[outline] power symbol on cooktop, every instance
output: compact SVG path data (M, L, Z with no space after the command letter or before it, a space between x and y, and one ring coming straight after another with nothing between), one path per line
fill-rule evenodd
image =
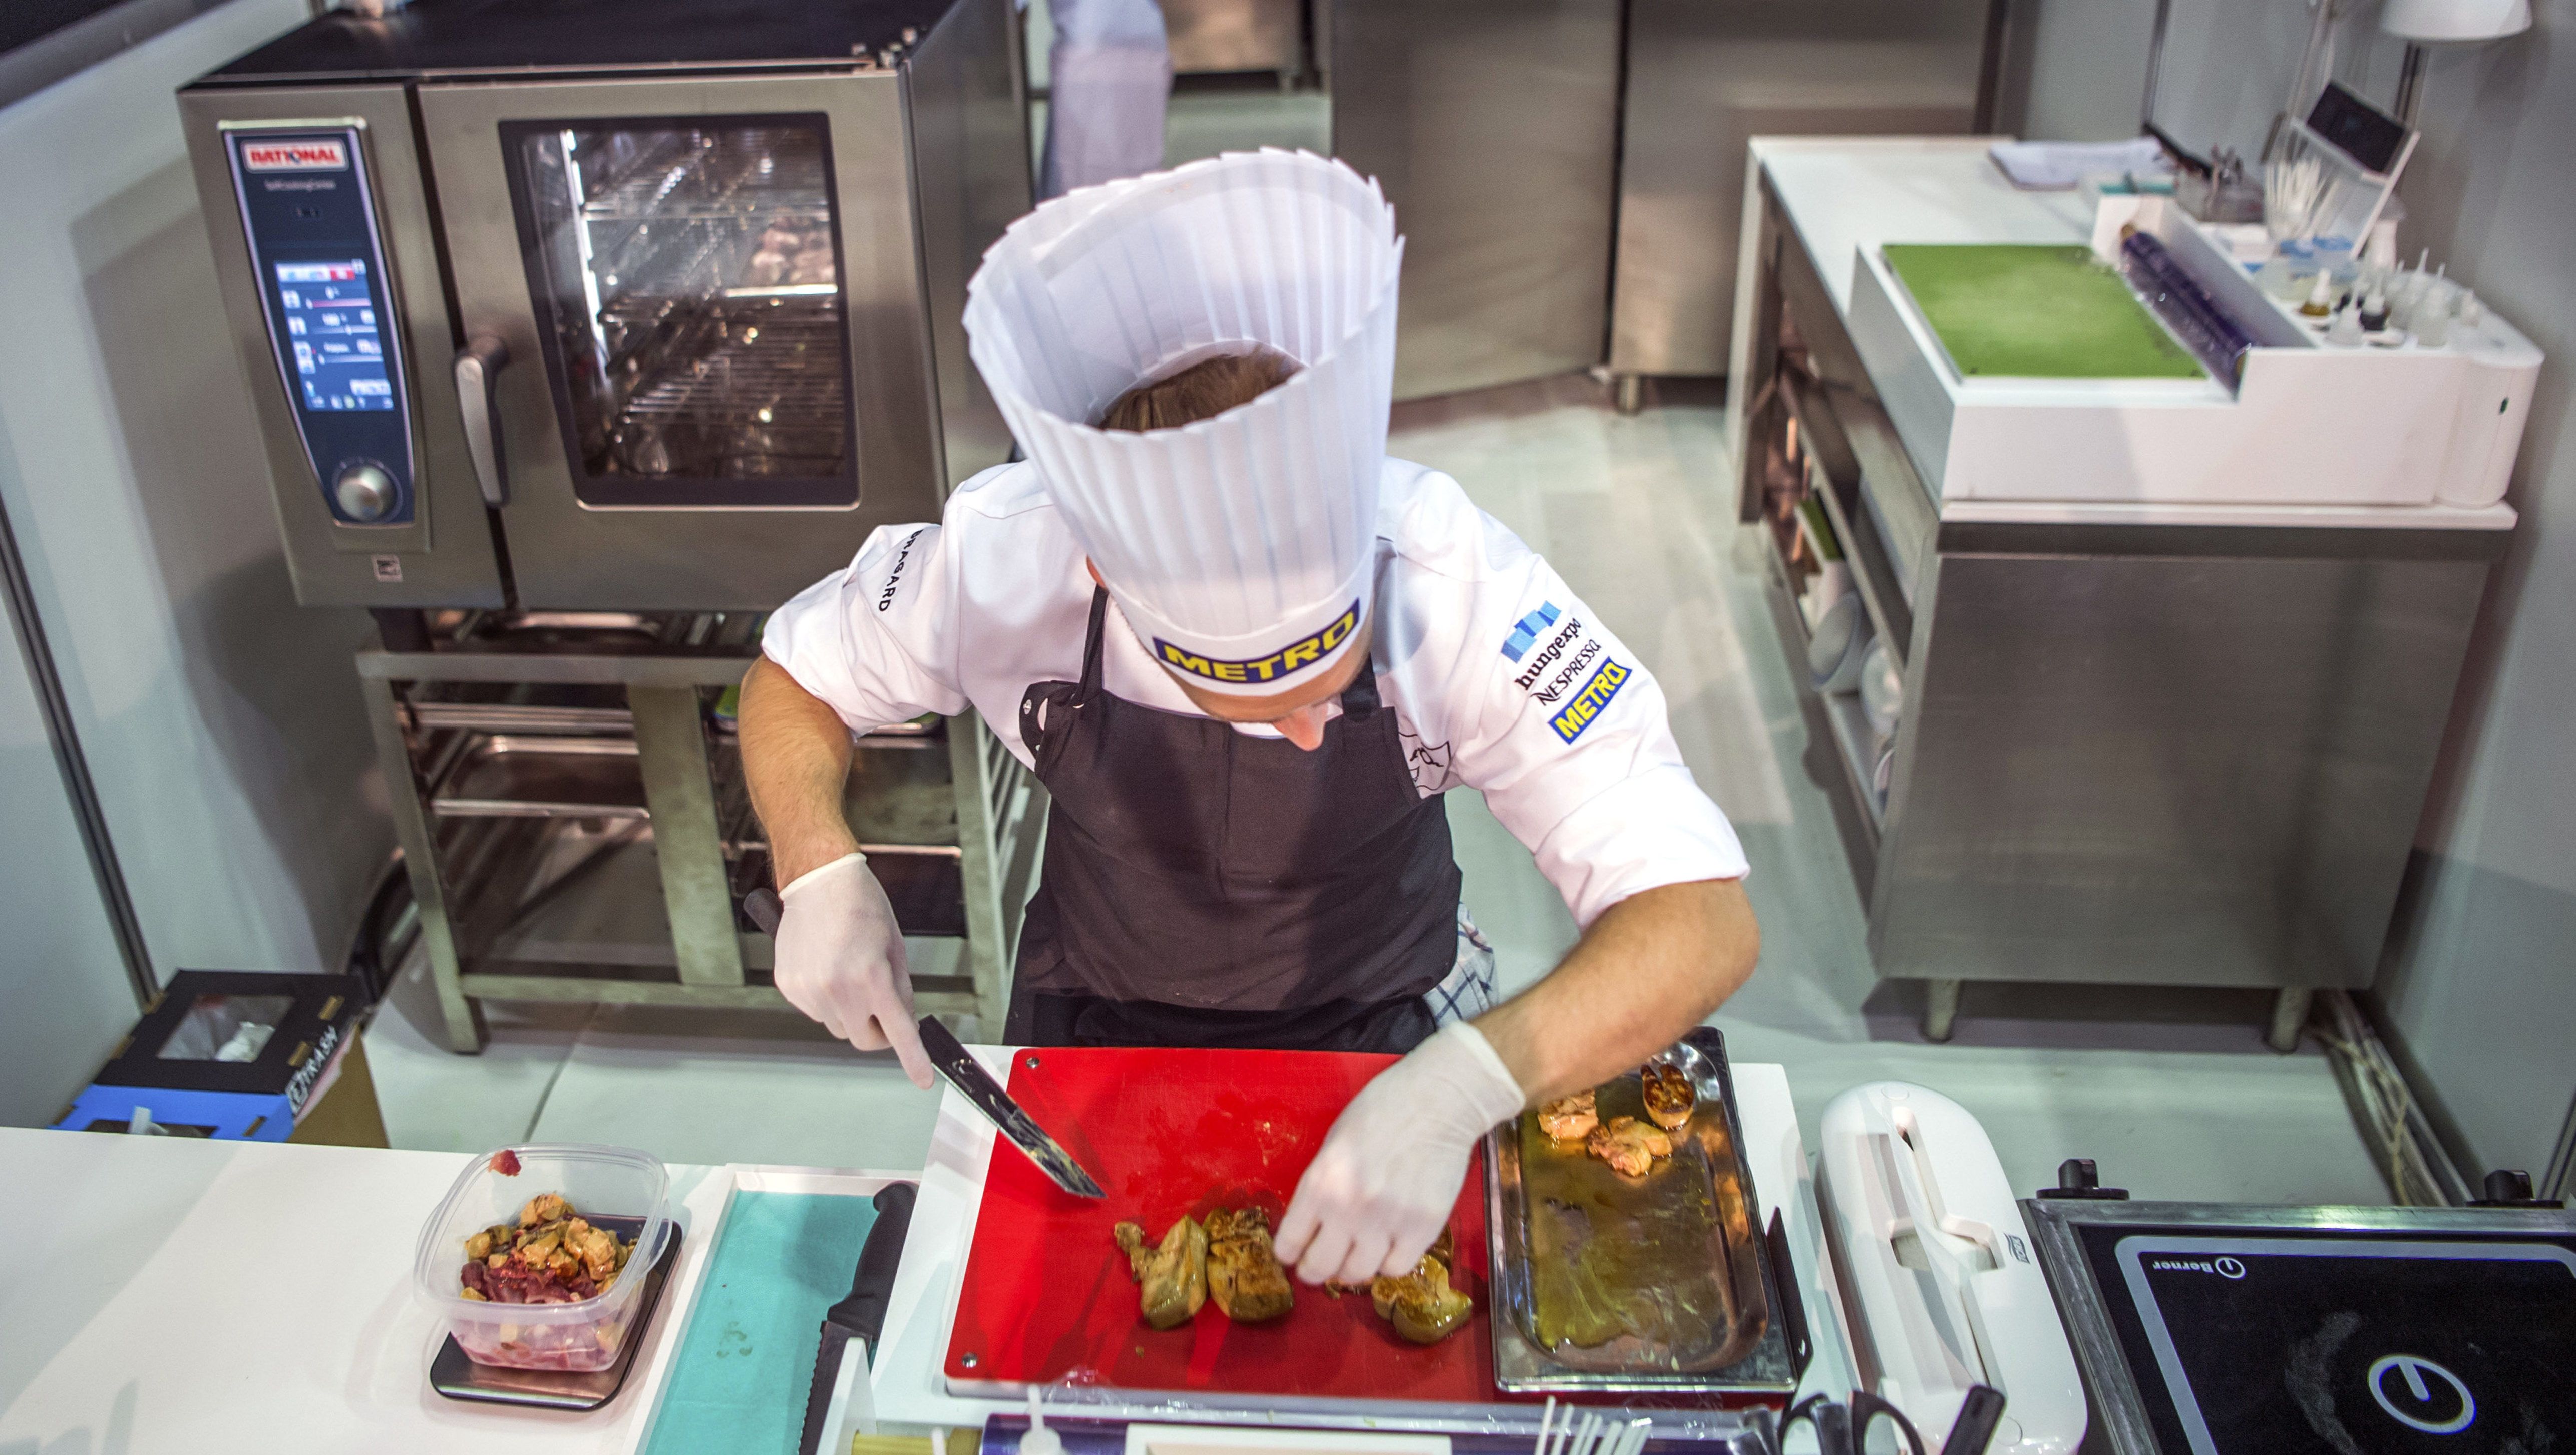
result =
M2240 1261L2232 1257L2222 1256L2215 1260L2214 1268L2221 1276L2230 1280L2241 1280L2246 1275L2246 1268Z
M2460 1378L2442 1366L2419 1356L2399 1354L2381 1357L2371 1366L2365 1379L2370 1392L2382 1410L2398 1422L2420 1432L2438 1435L2454 1434L2469 1428L2478 1413L2473 1396ZM2437 1401L2427 1375L2449 1386L2452 1397ZM2403 1391L2392 1397L2390 1375L2403 1375ZM2456 1402L2457 1410L2447 1418L2433 1418Z

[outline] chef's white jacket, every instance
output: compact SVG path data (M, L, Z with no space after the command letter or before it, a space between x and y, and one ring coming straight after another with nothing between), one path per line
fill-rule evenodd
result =
M1461 785L1477 788L1585 926L1619 900L1664 884L1744 876L1748 866L1733 828L1684 766L1657 682L1544 561L1504 526L1474 506L1453 478L1420 465L1389 458L1381 487L1374 651L1380 700L1395 712L1417 787L1427 796ZM1011 753L1032 761L1017 729L1024 691L1035 682L1078 681L1093 587L1083 551L1032 465L1022 462L982 472L951 496L942 523L880 527L848 566L809 587L769 617L764 652L856 732L973 705ZM1111 603L1104 631L1104 687L1119 697L1163 711L1200 716ZM1277 736L1269 725L1237 725L1251 736Z

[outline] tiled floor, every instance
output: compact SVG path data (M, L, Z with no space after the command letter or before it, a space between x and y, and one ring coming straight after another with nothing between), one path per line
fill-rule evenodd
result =
M1663 682L1692 769L1735 819L1755 868L1749 887L1766 936L1760 973L1718 1017L1737 1059L1785 1063L1809 1134L1832 1094L1865 1080L1894 1076L1947 1091L1985 1120L2018 1187L2047 1183L2061 1157L2094 1156L2108 1179L2160 1198L2377 1203L2386 1197L2320 1055L2275 1056L2260 1045L2261 997L1972 987L1956 1043L1921 1044L1907 995L1877 985L1867 963L1862 919L1762 592L1757 540L1737 529L1721 478L1723 416L1712 395L1669 398L1635 418L1619 418L1580 376L1399 407L1393 450L1453 472L1476 500L1538 547ZM426 982L408 975L369 1039L389 1131L398 1145L472 1150L528 1139L610 1141L642 1146L671 1161L747 1161L897 1168L919 1165L935 1103L882 1060L859 1056L788 1016L492 1006L493 1044L480 1058L456 1058L432 1043ZM1576 934L1562 904L1471 792L1450 796L1469 907L1498 949L1506 982L1519 986L1543 973ZM952 948L923 943L917 961Z

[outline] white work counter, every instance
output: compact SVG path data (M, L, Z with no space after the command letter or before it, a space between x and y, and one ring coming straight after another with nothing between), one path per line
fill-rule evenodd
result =
M740 1169L674 1165L672 1194L689 1237L625 1391L597 1413L574 1415L450 1401L431 1391L425 1374L445 1326L412 1296L412 1264L421 1223L470 1158L451 1154L0 1129L0 1408L0 1451L209 1454L213 1452L531 1450L621 1452L637 1449L690 1306L713 1228ZM1837 1318L1821 1294L1830 1280L1784 1072L1777 1066L1736 1066L1734 1076L1764 1212L1784 1203L1819 1350L1810 1385L1849 1390ZM955 1266L906 1260L875 1377L881 1417L917 1424L979 1424L987 1405L949 1399L929 1386L946 1332L939 1280L953 1288ZM963 1149L936 1145L914 1228L950 1218L960 1246L974 1206L955 1206Z
M645 1406L634 1387L674 1348L676 1296L706 1248L689 1239L626 1391L597 1413L576 1415L451 1402L431 1390L426 1371L446 1326L412 1296L412 1264L422 1223L470 1159L460 1154L126 1136L0 1128L0 1450L101 1452L210 1452L531 1450L621 1452L635 1447ZM673 1166L673 1193L686 1221L704 1224L727 1181L716 1168Z

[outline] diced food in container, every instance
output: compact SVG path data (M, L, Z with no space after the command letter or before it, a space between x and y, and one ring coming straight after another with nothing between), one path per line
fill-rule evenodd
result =
M507 1149L471 1163L424 1228L415 1267L416 1288L446 1316L451 1334L473 1362L516 1368L584 1372L610 1368L626 1345L644 1276L669 1243L668 1172L651 1156L626 1149L565 1144Z

